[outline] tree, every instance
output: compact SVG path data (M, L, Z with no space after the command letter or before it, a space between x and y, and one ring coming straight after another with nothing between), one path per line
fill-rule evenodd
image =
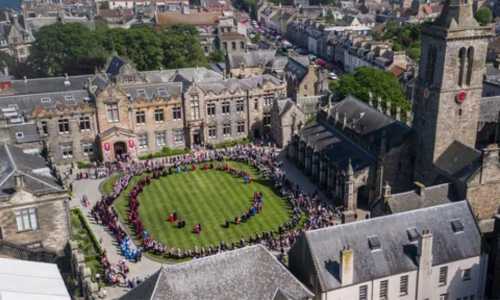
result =
M167 68L178 68L199 66L203 66L207 65L207 60L201 47L197 31L194 26L182 25L177 25L163 30L161 34L161 46L163 50L163 65Z
M402 111L410 111L410 103L406 98L402 89L396 77L391 73L378 69L367 67L361 67L356 69L354 73L341 76L339 80L331 83L330 89L334 91L339 98L343 98L350 94L366 102L369 100L369 93L371 92L375 100L380 97L384 103L390 100L392 107L399 106Z
M220 62L224 62L225 58L224 52L220 50L217 49L209 54L208 58L209 62L216 63Z
M106 60L106 53L101 45L99 45L94 33L84 26L76 23L61 24L57 23L52 25L42 27L35 35L36 39L31 48L31 53L29 59L29 63L33 68L35 75L42 76L50 76L61 75L65 73L74 74L92 73L97 66L102 66Z
M487 7L482 7L478 9L474 17L476 17L475 18L482 27L491 23L493 18L492 11Z

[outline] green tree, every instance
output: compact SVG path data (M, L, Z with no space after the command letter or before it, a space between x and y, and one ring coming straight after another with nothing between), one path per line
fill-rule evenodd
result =
M161 43L163 51L163 65L167 68L179 68L186 67L203 66L207 65L207 60L201 47L196 27L184 25L180 26L179 25L163 29L161 36Z
M487 7L482 7L478 9L474 17L476 17L475 18L482 27L491 23L493 18L492 11Z
M223 51L217 49L217 50L214 51L210 53L208 57L208 61L213 63L224 62L225 58L225 56Z
M371 92L376 100L379 96L385 104L389 100L393 106L399 106L404 111L410 111L410 103L406 98L400 84L394 75L385 71L368 67L361 67L356 69L354 73L348 74L341 76L339 80L331 83L330 89L334 91L339 98L342 98L350 94L366 102L369 100L369 93Z
M35 75L44 76L49 76L60 75L65 73L72 74L77 74L90 73L94 71L95 67L104 65L106 58L106 54L103 48L99 44L94 32L90 31L87 27L77 23L62 24L59 23L43 27L35 34L36 40L32 45L29 63L33 68Z

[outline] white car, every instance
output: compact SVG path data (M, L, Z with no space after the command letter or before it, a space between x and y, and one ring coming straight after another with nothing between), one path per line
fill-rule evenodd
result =
M337 80L338 78L338 77L334 72L330 72L328 76L329 78L329 79L333 80Z

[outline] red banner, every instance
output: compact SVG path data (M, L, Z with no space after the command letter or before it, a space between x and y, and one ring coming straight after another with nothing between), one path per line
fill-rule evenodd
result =
M135 146L135 141L132 139L130 139L129 138L128 143L129 148L134 148Z
M108 143L104 143L103 147L106 152L110 151L111 147L112 146Z

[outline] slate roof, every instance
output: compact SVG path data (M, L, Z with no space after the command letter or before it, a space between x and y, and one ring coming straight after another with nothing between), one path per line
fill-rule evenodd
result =
M7 95L39 94L44 93L66 92L70 91L85 90L85 85L88 80L94 76L92 75L80 75L76 76L69 76L68 78L71 85L65 85L66 77L54 77L38 78L22 80L11 80L12 87L6 91L0 92L0 96Z
M278 289L290 299L308 299L313 297L312 293L301 283L262 245L255 245L203 258L193 260L189 262L172 265L164 265L160 270L138 287L122 297L121 300L153 299L157 300L176 299L188 300L193 299L242 299L251 299L268 300L276 299L276 294Z
M330 113L331 117L338 115L341 123L345 115L347 122L347 127L359 136L367 138L373 135L373 140L380 140L382 133L384 133L390 147L400 145L406 137L412 130L404 123L396 120L353 96L349 95L331 108Z
M38 131L36 124L32 123L24 123L26 124L21 124L10 127L9 126L9 130L12 140L14 140L19 144L26 143L38 142L41 140Z
M237 52L229 54L228 56L230 64L233 68L238 68L242 65L246 67L254 67L265 66L273 61L277 50L272 49L270 50L258 50L245 52L241 53Z
M391 196L387 203L389 207L390 213L398 213L438 205L449 203L455 200L455 198L452 187L449 183L439 184L440 185L425 187L423 198L416 189L409 191L391 195Z
M251 90L258 87L263 85L267 82L271 82L277 85L284 83L275 77L267 74L240 79L232 78L231 79L221 80L202 82L198 82L197 85L199 88L206 92L213 92L217 94L227 91L234 92L240 89L244 91Z
M354 170L360 170L370 165L375 162L374 156L357 145L347 138L335 128L318 121L313 121L302 128L299 135L301 140L302 140L315 149L324 153L328 156L329 160L340 168L347 168L349 160L350 159Z
M132 99L136 99L140 96L139 93L143 91L145 94L144 99L151 100L158 96L163 98L168 99L172 97L180 97L182 92L182 83L178 82L169 82L167 83L147 83L131 84L127 84L122 86L125 91L130 95Z
M500 110L500 96L495 96L493 97L485 97L481 98L480 105L480 109L479 122L490 123L494 123L498 122Z
M290 56L288 60L288 62L285 68L285 71L288 72L292 73L299 81L301 81L307 73L308 69L309 62L309 58L306 56Z
M311 286L313 278L319 285L319 290L324 292L340 288L341 284L339 275L340 251L348 245L353 251L353 284L370 281L392 275L413 271L418 268L417 249L417 243L410 241L407 230L414 228L420 233L425 229L429 229L433 236L433 265L440 265L467 258L479 256L481 252L481 240L480 231L466 200L375 218L304 232L289 252L289 263L292 271L299 279ZM377 236L381 245L381 249L373 252L369 247L368 240L370 236ZM464 226L463 232L454 232L450 223L455 220L459 220Z
M475 149L469 147L455 140L441 155L436 161L435 164L439 169L443 171L448 175L452 176L459 179L466 179L475 172L480 165L481 156L481 152Z
M25 189L29 192L36 194L40 194L60 192L64 192L64 190L51 174L44 159L40 155L26 154L20 148L7 144L0 144L0 160L3 162L0 166L0 198L7 197L12 194L15 189L15 175L24 175Z

